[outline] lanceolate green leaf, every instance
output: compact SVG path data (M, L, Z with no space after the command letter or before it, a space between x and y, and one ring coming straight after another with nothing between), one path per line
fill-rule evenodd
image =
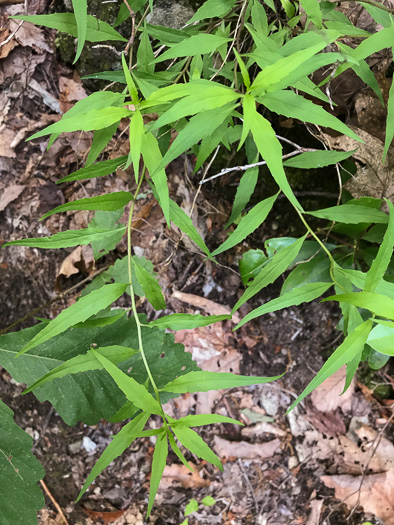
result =
M221 462L214 452L209 448L198 434L191 429L186 426L180 425L172 427L175 435L180 442L188 449L194 454L203 459L211 463L221 470L224 470Z
M366 292L354 292L351 293L336 295L328 297L324 301L334 300L351 304L355 306L369 310L375 314L390 319L394 319L394 300L384 295L378 293Z
M367 292L373 292L384 277L388 266L393 255L394 241L394 207L387 199L387 203L390 213L388 226L382 243L379 248L377 255L374 259L370 268L367 273L364 290Z
M137 279L143 290L145 295L148 300L156 310L162 310L166 308L166 304L160 286L157 281L143 266L139 264L137 259L133 259L132 261Z
M71 13L54 13L56 14L44 15L14 16L13 18L29 22L51 28L68 33L75 37L78 37L78 30L75 15ZM122 36L108 24L88 14L87 19L87 23L86 40L93 42L105 41L109 40L127 42L127 39Z
M236 0L207 0L197 11L189 21L188 23L191 24L194 22L203 20L208 18L221 17L229 12L235 4Z
M90 226L89 228L78 230L71 230L52 235L48 237L23 239L7 242L2 247L11 246L26 246L47 249L65 248L89 244L95 241L113 237L115 233L119 233L121 231L125 232L125 227L119 228L103 229L105 228L95 228Z
M128 88L129 93L132 100L135 105L138 104L139 100L138 93L137 89L126 62L124 53L122 53L122 64Z
M113 125L94 132L94 137L92 143L86 162L85 167L91 166L97 159L106 147L116 131L119 124L119 122L115 122Z
M252 282L233 308L232 313L233 313L241 306L263 288L276 280L290 265L298 254L306 237L306 235L297 240L292 244L283 249L273 256L267 264Z
M168 435L169 442L173 451L185 467L186 466L191 472L195 472L193 470L185 458L183 454L176 443L176 442L172 433L173 432L169 432Z
M321 29L322 25L322 13L320 7L319 1L317 0L301 0L301 4L311 21L320 29Z
M236 196L235 196L233 208L229 219L225 227L227 227L235 221L240 215L245 208L249 201L254 191L258 178L259 168L257 167L246 170L241 179L238 186Z
M130 141L130 154L133 165L135 180L138 181L139 175L139 165L143 140L145 131L144 124L141 112L137 110L132 117L130 123L129 135Z
M104 451L92 470L78 496L77 501L81 498L91 484L102 471L109 466L110 463L124 452L138 436L143 429L150 415L148 414L140 414L122 428L122 430L116 435L108 446Z
M103 366L96 358L90 349L87 354L77 356L69 360L52 370L30 386L24 393L25 394L47 383L71 374L75 374L92 370L99 370L103 368ZM128 359L130 357L139 352L130 348L115 345L107 347L94 349L95 351L110 360L112 363L117 364Z
M172 381L159 390L174 393L184 393L205 392L211 390L219 390L227 388L231 388L258 384L262 384L274 381L283 376L265 377L258 377L237 375L229 373L202 372L190 372Z
M340 268L335 268L333 273L337 276L338 273L344 276L349 279L354 286L362 291L365 288L366 274L360 271L355 270L351 270ZM389 297L394 300L394 283L382 279L377 286L375 290L378 293Z
M114 211L123 208L132 199L132 195L128 192L121 191L95 197L76 200L57 207L43 215L40 220L42 220L54 214L67 211L86 210L91 210Z
M358 353L362 351L366 342L372 326L372 321L368 320L356 328L335 351L326 362L315 377L288 410L288 413L290 411L301 401L326 379L332 375L345 364L350 362Z
M310 283L301 287L293 289L291 292L288 292L276 299L270 301L257 308L245 316L239 324L234 329L238 329L247 322L262 315L289 307L312 301L320 296L332 286L332 283Z
M123 284L111 284L102 287L81 298L77 302L61 312L54 320L49 323L26 345L18 352L17 356L23 354L63 332L77 323L82 322L86 320L111 304L115 301L125 292L127 285Z
M394 323L391 323L391 325L387 325L379 324L372 329L368 337L367 342L373 349L385 355L394 356Z
M256 111L255 101L251 95L245 95L243 104L244 112L244 126L245 132L242 136L246 138L247 133L251 130L257 147L261 155L266 162L269 169L276 182L285 195L296 208L302 210L302 207L294 195L292 190L287 180L282 163L282 148L269 122L260 114Z
M147 513L147 519L151 512L157 492L164 470L168 453L168 443L167 434L164 430L157 438L153 456L151 477L149 499Z
M115 171L127 161L127 155L126 155L113 159L107 160L81 169L59 180L57 184L70 181L81 180L99 177L109 175Z
M80 56L84 46L87 34L88 17L87 12L87 0L72 0L72 2L77 28L77 32L78 40L76 56L74 62L76 62Z
M380 223L384 224L388 222L389 217L383 212L366 206L351 204L345 204L311 212L308 212L308 214L319 218L331 220L347 224L372 223Z
M277 194L262 201L249 211L247 215L243 217L235 230L223 244L212 253L213 257L233 247L241 242L262 224L271 210L278 196L278 192Z
M383 157L383 162L385 161L388 150L393 140L394 136L394 82L392 82L389 94L389 98L387 106L386 134L385 141Z
M305 122L309 122L321 126L326 126L346 135L358 141L363 142L352 130L338 119L329 113L320 106L289 90L268 93L258 98L258 101L272 111L290 118L295 118Z
M229 39L218 35L206 34L202 33L190 37L177 44L173 45L170 49L158 57L155 61L156 63L171 59L180 57L200 55L213 52L221 45L231 41Z
M358 150L343 152L324 150L318 151L306 152L291 158L285 160L282 164L286 167L305 169L314 169L324 167L338 163L348 158Z
M158 319L150 323L150 325L156 326L162 329L180 330L187 329L193 329L199 327L207 326L214 323L226 320L231 319L231 315L219 315L205 316L198 314L189 314L175 313Z
M144 386L131 377L127 376L124 372L109 360L99 353L94 350L92 350L96 358L103 366L111 376L119 387L124 393L128 400L129 400L137 407L151 414L161 415L162 411L161 407Z
M190 415L171 422L171 426L176 425L182 425L190 427L202 426L211 424L222 423L230 423L240 425L244 424L232 418L227 417L219 414L199 414L197 415Z

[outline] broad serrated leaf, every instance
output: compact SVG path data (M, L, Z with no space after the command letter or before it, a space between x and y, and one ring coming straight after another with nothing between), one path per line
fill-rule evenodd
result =
M141 286L144 292L144 294L155 310L162 310L166 308L165 300L161 290L160 286L157 281L143 266L139 264L138 259L133 259L132 262L135 272L137 280Z
M149 497L147 513L146 518L148 518L151 512L157 492L164 470L168 453L168 443L167 434L164 430L157 438L153 455L151 476Z
M120 320L110 326L102 327L72 328L14 360L16 353L32 339L44 327L40 325L17 332L0 336L0 363L11 375L15 381L31 385L47 373L71 359L88 351L94 342L99 348L115 345L135 348L139 346L137 327L133 316L129 318L123 316ZM33 392L39 401L49 401L57 412L69 426L74 426L79 420L89 425L95 425L103 418L108 420L117 413L126 402L124 394L116 385L108 373L102 370L97 370L62 378L38 388ZM174 336L154 327L149 328L142 326L142 333L145 352L149 366L159 388L180 375L199 368L192 360L191 354L185 351L183 345L174 343ZM149 379L140 355L136 354L123 363L118 365L142 385ZM163 392L161 396L162 402L167 401L171 396ZM140 316L143 323L147 323L145 316Z
M219 423L230 423L240 425L244 425L241 422L229 417L218 414L199 414L197 415L189 415L181 418L177 420L171 421L171 426L184 425L190 427L202 426L207 425Z
M173 429L174 433L179 441L188 449L194 454L199 457L211 463L221 470L223 470L223 467L221 461L196 432L186 426L180 425L178 426L174 426Z
M215 51L221 45L231 41L230 39L217 35L200 33L202 34L194 35L174 45L172 45L170 49L158 57L154 62L157 63L167 60L181 57L201 55Z
M85 198L70 202L53 209L42 216L39 220L42 220L57 213L69 211L86 210L114 211L125 207L132 198L132 195L128 192L121 191L95 197Z
M260 97L257 100L269 109L269 110L289 118L294 118L321 126L329 127L360 142L363 142L352 130L338 119L329 113L320 106L289 90L272 92Z
M77 501L81 498L91 484L103 470L109 466L112 462L123 453L140 434L149 418L150 414L140 414L124 426L121 430L113 439L94 466L78 496Z
M239 309L238 308L266 286L274 282L291 264L298 254L307 235L305 235L273 256L266 265L252 282L233 308L232 313Z
M24 393L25 394L55 379L59 379L71 374L75 374L93 370L100 370L104 367L96 358L90 349L87 354L77 356L69 360L52 370L30 386ZM121 346L114 345L112 346L101 348L96 348L95 351L110 360L112 363L117 364L128 359L130 357L139 352L136 350Z
M213 257L233 247L241 242L262 224L271 210L278 196L278 192L277 194L262 201L252 208L241 220L237 227L223 244L212 253Z
M90 244L96 240L101 240L113 237L115 233L123 234L125 231L125 227L123 227L116 229L95 228L91 226L89 228L78 230L71 230L63 232L47 237L24 239L10 241L4 244L3 247L10 246L24 246L48 249L52 249L65 248Z
M162 329L169 329L177 331L177 330L192 329L199 327L207 326L214 323L226 320L231 319L231 315L219 315L205 316L198 314L188 314L176 313L155 320L150 323L150 325L156 326Z
M379 324L372 329L368 337L367 342L374 350L388 356L394 356L394 323L391 323L391 325L387 324Z
M266 162L269 169L273 177L280 188L292 204L302 211L302 207L296 198L288 182L283 168L282 159L282 147L270 123L261 114L257 112L254 98L250 95L245 95L243 103L244 113L244 127L245 131L243 135L246 139L249 130L252 132L255 143L262 157ZM243 142L241 137L241 143Z
M128 400L132 402L137 407L150 414L162 415L162 409L157 400L155 400L145 387L134 379L126 374L108 359L93 349L92 352L105 369L111 376L118 386L123 392Z
M111 304L115 301L125 292L127 285L114 283L104 286L79 299L77 302L61 312L56 318L49 323L26 345L18 352L17 357L23 354L65 331L69 328L78 323L86 320Z
M377 254L373 261L371 266L367 273L364 290L367 292L373 292L376 288L378 284L384 277L393 255L394 241L394 207L387 199L387 204L389 208L389 220L387 229L384 236L383 241L380 246Z
M87 0L72 0L72 4L76 22L77 28L77 33L78 41L76 55L74 62L75 63L80 56L84 46L87 34L88 19L87 8Z
M364 292L356 292L331 296L327 298L323 299L323 301L335 300L340 302L344 302L370 311L377 315L390 319L394 319L394 300L384 295L378 293Z
M197 21L204 20L208 18L220 18L227 14L231 10L235 4L236 0L207 0L197 11L189 21L188 24L191 24Z
M190 372L172 381L159 390L162 391L176 393L184 393L205 392L211 390L218 390L243 386L268 383L277 380L283 375L271 377L258 377L237 375L229 373L220 373L200 371L201 372Z
M239 328L247 322L259 316L286 308L315 300L328 290L332 285L332 283L309 283L284 294L279 297L268 302L257 308L245 316L239 324L235 328L235 330Z
M127 161L127 155L126 155L113 159L107 160L81 169L59 180L57 184L70 181L81 180L105 176L110 174L114 172Z
M386 224L390 218L383 212L366 206L351 204L345 204L311 212L308 212L309 215L320 218L339 222L347 224L376 223Z
M326 379L332 375L344 365L350 362L357 355L362 351L372 327L372 323L369 319L356 328L353 333L348 336L329 358L314 378L308 385L294 403L290 407L287 412L291 411L301 401Z
M342 152L323 150L321 151L306 152L291 158L287 159L282 163L286 167L305 169L314 169L324 167L338 163L348 158L358 150Z
M33 439L14 422L12 410L0 400L0 418L1 422L0 433L0 513L2 525L37 525L37 513L46 503L37 482L45 477L44 468L32 453Z
M42 15L16 16L10 17L17 19L22 20L54 29L70 34L76 38L78 35L77 23L74 14L70 13L54 13L56 14ZM108 24L88 14L87 21L86 40L92 42L109 41L107 40L127 42L127 39L122 36Z

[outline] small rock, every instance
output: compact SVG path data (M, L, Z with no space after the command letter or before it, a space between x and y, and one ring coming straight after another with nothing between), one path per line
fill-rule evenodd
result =
M82 446L82 440L79 440L73 443L69 444L69 449L72 455L73 454L77 454L80 450Z
M288 460L288 466L289 470L291 470L296 467L298 466L299 462L297 457L295 456L290 456Z
M88 454L88 455L92 455L94 454L97 447L97 444L92 441L89 437L85 436L83 437L82 446Z

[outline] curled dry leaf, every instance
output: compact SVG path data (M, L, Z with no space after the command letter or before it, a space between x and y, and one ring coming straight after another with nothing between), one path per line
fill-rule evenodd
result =
M67 278L74 274L78 274L82 269L85 273L90 270L94 262L94 258L92 250L90 246L79 246L68 255L63 261L58 272L56 280L62 275Z
M317 387L311 394L311 400L316 409L322 412L331 412L340 407L344 413L351 411L352 400L355 386L354 380L345 393L341 396L346 380L346 366L343 366L336 372Z
M363 480L361 476L351 476L347 475L333 476L322 476L321 479L326 486L335 489L335 497L345 502L348 507L351 508L358 504L362 506L365 512L369 512L375 515L384 521L385 525L394 525L394 470L384 473L365 476Z

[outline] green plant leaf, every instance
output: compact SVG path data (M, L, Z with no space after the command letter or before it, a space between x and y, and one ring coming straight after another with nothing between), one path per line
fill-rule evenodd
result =
M102 211L100 210L96 212L94 218L89 222L88 229L94 230L101 229L112 230L113 234L100 237L97 237L91 241L91 243L95 260L96 260L105 255L116 248L117 245L121 240L125 231L125 227L118 222L124 214L124 208L112 211Z
M132 262L135 271L136 277L143 290L146 297L155 310L162 310L166 308L166 304L160 287L157 281L143 266L139 264L138 259L133 259Z
M391 325L387 325L379 324L372 329L368 337L367 342L374 350L382 354L390 356L394 356L394 323L391 323Z
M212 260L212 256L208 248L195 227L194 226L190 217L186 214L184 210L177 205L173 200L170 200L170 220L177 226L181 229L181 231L188 235L191 240Z
M133 104L137 105L139 102L138 91L135 84L133 79L129 70L129 68L126 62L124 53L122 53L122 64L123 70L127 84L128 90L133 103Z
M282 164L286 167L305 169L314 169L324 167L338 163L352 156L357 150L343 152L324 150L320 151L306 152L291 158L285 160Z
M85 166L86 168L90 166L96 161L98 157L106 147L118 128L119 122L115 122L113 125L94 132L94 137L92 143L86 162Z
M192 498L186 506L185 511L185 516L188 516L193 513L197 511L199 507L197 500L193 499Z
M263 288L272 283L289 267L298 254L307 235L297 239L294 243L293 243L280 251L270 259L266 265L252 282L233 308L232 313L234 313L241 306Z
M160 404L152 396L144 386L131 377L127 375L119 368L108 359L93 349L92 352L105 369L111 376L118 386L124 393L127 399L133 403L133 404L147 413L161 415L162 411Z
M373 292L379 283L384 277L393 255L394 241L394 207L387 199L387 204L389 208L389 220L387 229L377 254L373 261L371 266L367 273L364 290L367 292Z
M201 501L202 504L206 506L214 506L212 505L216 504L216 500L211 496L205 496Z
M135 318L123 316L120 320L110 326L81 328L76 326L15 359L16 353L43 329L43 324L17 332L0 336L0 366L4 367L17 382L31 385L47 373L71 359L81 354L86 354L93 342L100 348L116 345L138 349L139 342ZM73 426L80 420L89 425L95 425L103 418L108 420L124 406L126 398L106 371L102 370L95 370L58 379L34 390L34 394L39 401L49 401L67 424ZM150 328L143 326L142 333L145 354L158 388L163 386L180 375L198 369L189 352L185 352L183 345L174 343L174 336L154 327ZM130 375L141 384L145 384L148 379L147 373L139 353L119 365L122 370ZM163 392L161 398L164 403L172 396ZM141 322L147 323L145 316L140 316Z
M354 330L335 351L329 358L314 378L308 385L297 399L288 410L287 413L289 412L327 378L331 376L345 364L350 362L354 357L362 351L372 327L372 321L368 320L363 323Z
M185 466L192 472L194 472L190 465L187 461L176 443L176 442L173 436L172 432L168 432L168 437L171 447L184 466Z
M84 210L91 210L114 211L123 208L132 199L132 195L128 192L120 191L122 192L115 192L100 196L89 198L85 198L70 202L53 209L42 216L39 220L42 220L57 213L69 211Z
M189 415L187 416L171 422L171 426L181 424L190 427L202 426L207 425L219 423L230 423L234 424L243 425L243 423L231 418L217 414L201 414L197 415Z
M343 275L351 281L358 289L363 290L365 286L366 274L362 272L354 270L350 270L341 268L335 268L334 271L336 278L338 274ZM389 282L383 279L379 283L375 290L378 293L389 297L394 300L394 283Z
M57 184L70 181L81 180L99 177L108 175L114 172L122 165L127 161L127 155L126 155L113 159L107 160L78 170L71 174L64 177L57 182Z
M136 110L130 122L129 136L130 142L130 156L133 163L134 174L136 182L138 182L139 172L139 165L142 147L142 142L144 138L145 130L144 124L141 112L138 110Z
M279 297L268 302L257 308L245 316L240 323L236 326L234 330L238 329L247 322L264 314L276 311L292 306L296 306L302 303L310 302L318 298L332 286L332 283L310 283L296 288L291 291L284 294Z
M320 106L289 90L277 91L273 93L268 93L263 96L258 97L258 101L268 108L269 110L289 118L295 118L305 122L309 122L321 126L328 127L346 135L360 142L363 142L352 130L338 119L329 113Z
M1 488L0 511L2 524L7 525L37 525L37 513L46 503L37 482L45 477L44 468L32 453L33 439L14 422L12 410L0 400L0 418L1 422L0 433L0 484Z
M251 95L245 95L243 103L244 115L244 131L243 136L245 139L250 129L257 147L262 157L267 163L269 169L277 184L292 204L302 211L302 207L294 195L292 190L288 182L283 168L282 159L282 147L279 141L276 137L271 125L256 109L255 101ZM240 143L243 142L242 137Z
M74 65L80 56L84 46L87 34L88 19L87 10L87 0L72 0L73 9L75 17L75 21L77 26L77 34L78 40L76 56L74 61Z
M80 230L71 230L63 232L47 237L24 239L10 241L4 244L3 247L10 246L24 246L48 249L66 248L71 247L90 244L96 240L101 240L113 237L115 233L125 233L125 227L114 229L95 228L90 226L89 228Z
M334 300L347 303L370 311L377 315L391 319L394 319L394 300L384 295L378 293L366 292L356 292L331 296L322 300L325 301Z
M235 4L236 0L207 0L197 11L189 21L188 24L191 24L197 21L201 21L210 18L220 18L227 14L231 10Z
M155 320L150 323L150 325L156 326L162 329L180 330L189 329L193 329L197 327L201 327L226 320L231 319L231 315L219 315L205 316L198 314L189 314L175 313Z
M245 208L249 201L254 191L258 178L259 170L258 166L247 170L246 170L242 177L238 186L231 214L229 219L225 227L227 227L235 221L240 215Z
M85 321L90 317L110 305L120 297L125 291L127 285L114 283L104 286L79 299L77 302L61 312L55 319L50 322L26 345L18 352L17 357L23 354L63 332L77 323Z
M155 67L152 63L154 60L154 55L150 41L146 24L145 22L143 28L137 53L137 67L139 72L145 72L149 74L155 74Z
M319 0L301 0L301 4L310 20L316 25L319 30L322 26L322 12L320 8Z
M360 205L350 204L345 204L311 212L306 212L310 215L320 218L339 222L347 224L374 223L378 223L387 224L389 217L384 212L375 209Z
M112 106L110 107L94 110L79 114L68 118L64 118L29 137L27 141L33 140L52 133L58 134L65 132L99 130L108 127L126 117L130 117L133 113L129 110L122 107L116 107Z
M23 392L25 394L43 385L56 379L62 378L68 375L94 370L100 370L104 367L96 358L90 349L86 354L74 357L47 373ZM102 355L115 364L121 363L139 351L121 346L116 345L102 348L96 348L95 351Z
M231 40L222 36L202 33L200 34L194 35L176 44L172 45L170 49L155 59L155 64L166 60L182 57L186 57L206 54L214 51L223 44L231 41Z
M125 425L117 435L113 438L111 442L104 451L90 473L76 500L78 502L91 484L103 470L104 470L118 457L123 453L140 434L149 418L150 414L139 414L131 421Z
M191 429L185 426L180 425L178 426L174 426L173 429L174 433L179 441L188 449L194 454L202 459L206 460L214 465L222 471L223 471L223 467L220 460L202 439L198 434Z
M70 13L54 13L56 14L42 15L16 16L10 17L54 29L70 34L75 37L78 37L77 23L74 14ZM107 40L116 41L127 42L127 39L122 36L108 24L88 14L87 21L86 40L92 42L109 41Z
M157 438L153 456L151 476L150 485L150 489L148 506L146 518L148 518L151 512L157 492L164 470L168 453L168 445L167 434L164 430Z
M264 253L260 248L255 250L249 250L243 254L242 258L239 262L239 266L242 283L246 286L250 279L255 278L258 274L261 269L268 259Z
M227 373L220 373L200 371L201 372L190 372L170 382L159 390L162 391L176 393L184 393L205 392L211 390L217 390L257 384L262 384L277 380L283 375L271 377L262 377L244 376Z
M241 220L237 228L233 231L225 242L212 253L213 257L233 247L241 242L262 224L271 210L279 194L278 192L277 194L266 199L265 199L252 208Z
M298 264L286 278L281 289L281 295L291 292L295 288L301 287L309 283L324 282L326 283L331 281L330 270L331 263L327 256L323 255L324 256L316 256L311 260L304 263Z
M389 361L390 357L390 355L386 355L379 352L371 348L368 357L368 364L370 368L374 370L378 370L385 366L388 361Z

